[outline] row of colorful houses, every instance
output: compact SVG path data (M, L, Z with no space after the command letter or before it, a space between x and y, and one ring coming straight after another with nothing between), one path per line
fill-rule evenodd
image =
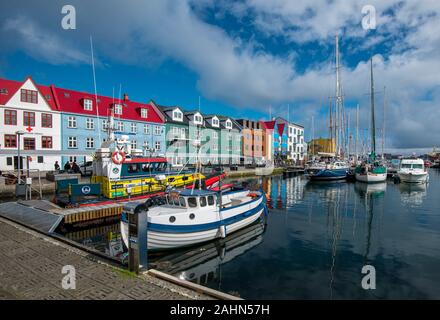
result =
M256 121L245 119L234 119L227 116L215 114L202 114L199 110L188 111L179 106L162 106L153 101L145 103L131 101L126 93L122 99L118 99L56 87L36 84L30 76L23 81L0 79L0 171L15 170L18 166L18 149L20 149L20 167L43 170L53 170L56 161L62 166L68 161L85 162L93 159L94 152L108 136L109 113L114 112L114 130L116 137L129 136L131 148L138 150L147 156L165 156L172 165L179 167L194 163L199 159L205 164L241 165L266 163L281 159L297 161L303 161L306 151L304 140L304 128L280 118L272 119L268 121Z

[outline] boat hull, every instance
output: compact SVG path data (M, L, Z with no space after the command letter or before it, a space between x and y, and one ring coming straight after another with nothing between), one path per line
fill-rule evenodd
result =
M311 170L309 172L309 179L312 180L322 181L331 180L336 180L345 179L347 176L348 172L348 168L345 168L341 169L323 169L315 171Z
M387 177L387 173L373 173L369 172L367 173L356 173L355 176L356 180L360 182L369 183L377 183L386 181Z
M224 218L222 221L213 221L207 224L200 224L181 226L161 225L149 223L147 237L148 250L158 251L185 247L206 242L219 238L223 238L232 233L248 226L257 221L265 211L265 197L261 196L256 200L251 203L246 205L246 208L232 208L227 210L223 209L222 214ZM128 224L126 220L121 220L121 232L124 243L128 246Z
M426 183L428 178L428 174L427 172L417 173L408 173L398 172L398 176L401 182L406 183Z

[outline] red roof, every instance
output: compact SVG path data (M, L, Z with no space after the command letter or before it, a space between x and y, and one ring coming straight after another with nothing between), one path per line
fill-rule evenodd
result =
M37 85L33 82L32 78L28 77L22 82L18 81L10 80L0 78L0 104L5 105L20 88L29 78L38 89L45 99L52 110L58 110L57 105L55 101L54 95L50 87L47 86ZM6 89L7 93L1 91L2 89Z
M115 115L115 118L120 118L126 120L132 120L159 123L164 123L162 116L151 103L141 103L128 100L126 101L98 95L98 114L105 117L109 115L110 107L114 104L122 104L122 115ZM78 114L96 116L95 99L95 95L93 94L55 87L54 89L59 102L61 112L77 113ZM91 111L84 110L83 103L84 98L92 100L93 108ZM141 108L148 109L147 118L141 118Z
M39 91L45 98L51 109L64 112L95 116L97 114L95 106L95 95L90 93L81 92L68 89L59 88L52 85L50 86L36 85ZM103 96L98 96L98 112L100 116L108 117L109 109L114 102L122 105L122 115L115 115L116 118L157 123L164 123L164 119L162 113L151 103L142 103L126 100L126 101ZM23 82L3 79L0 78L0 90L6 89L7 93L0 92L0 104L5 105L9 100L17 91L28 78L33 82L32 78L28 77ZM84 98L92 100L93 108L91 111L84 110L83 103ZM147 118L141 118L141 108L148 109Z
M270 131L274 129L275 125L275 121L260 121L265 130L266 130Z

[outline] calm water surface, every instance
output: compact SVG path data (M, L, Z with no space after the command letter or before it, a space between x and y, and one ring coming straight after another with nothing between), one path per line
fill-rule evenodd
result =
M308 182L305 177L283 178L279 176L269 178L240 180L239 182L255 188L262 187L268 195L270 211L267 221L263 221L231 235L225 239L182 251L174 251L161 256L149 257L152 267L203 285L249 299L414 299L440 299L440 170L431 169L429 184L420 186L395 185L391 182L372 185L345 182L317 183ZM119 225L114 225L65 234L69 238L116 257L124 257L124 251L119 232ZM361 288L362 268L366 263L376 268L376 290L365 290Z

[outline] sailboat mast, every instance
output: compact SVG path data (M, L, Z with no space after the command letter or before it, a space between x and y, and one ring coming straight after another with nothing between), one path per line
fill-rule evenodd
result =
M375 119L374 92L374 87L373 68L373 60L371 57L370 61L371 69L371 136L372 142L371 140L372 146L372 151L375 156L376 150L375 130Z
M386 98L386 88L384 85L383 98L383 117L382 134L382 158L384 161L385 157L384 155L385 137L385 122Z
M356 113L356 130L355 145L356 161L358 160L358 139L359 121L359 104L357 104Z

